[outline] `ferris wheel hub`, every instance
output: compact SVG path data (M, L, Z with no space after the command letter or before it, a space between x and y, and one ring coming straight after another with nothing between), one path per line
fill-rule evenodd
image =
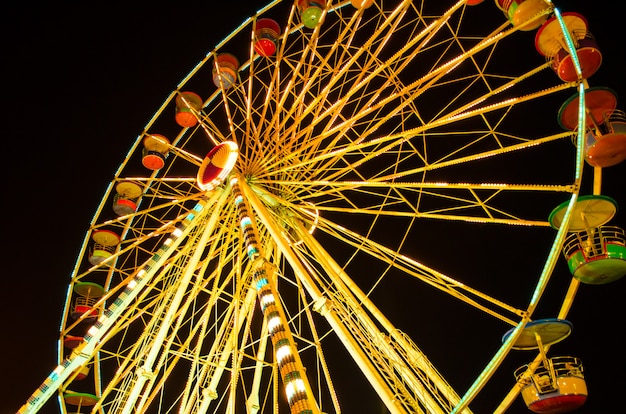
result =
M211 150L204 159L197 175L197 183L200 188L205 191L211 191L223 183L234 167L238 157L238 147L236 143L232 141L226 141L221 143Z

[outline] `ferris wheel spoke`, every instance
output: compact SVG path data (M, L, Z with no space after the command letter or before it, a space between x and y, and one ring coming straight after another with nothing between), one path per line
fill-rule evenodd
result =
M367 166L366 162L391 151L403 154L407 159L416 156L425 167L412 168L405 172L400 171L394 174L396 177L482 159L512 152L525 150L532 145L537 145L565 138L569 139L572 135L566 132L542 138L532 138L512 135L502 132L493 134L495 123L499 124L507 118L511 106L564 90L565 85L518 98L514 101L508 100L448 116L428 124L361 143L352 143L342 146L335 146L335 150L302 156L298 153L289 154L287 159L298 159L297 163L282 164L282 168L288 168L288 171L298 171L305 169L310 172L310 179L315 180L320 173L326 175L325 179L332 180L361 165ZM427 156L426 149L420 150L409 144L410 139L420 139L427 130L434 140L440 135L450 141L450 136L462 141L454 145L447 153L439 154L438 158L426 163ZM483 124L481 128L471 131L454 129L456 124L463 128L463 121L477 119ZM486 96L469 104L466 108L475 107L478 102L488 97ZM483 144L488 140L492 141L491 149L485 149ZM486 118L488 114L493 114L493 120ZM400 148L407 145L408 150ZM391 168L395 164L391 164L386 168ZM335 168L341 164L344 168ZM334 176L327 172L335 172ZM351 161L345 161L349 156ZM321 142L323 138L316 138Z
M192 367L203 366L223 367L228 356L228 351L220 357L221 361L213 363L207 362L206 358L214 358L211 354L205 357L198 353L203 343L206 339L204 334L197 335L199 325L205 327L206 323L195 325L193 321L197 318L193 315L198 315L198 320L205 321L214 310L216 303L220 300L232 300L232 296L228 298L224 297L225 288L233 278L234 270L224 274L225 279L221 281L220 270L228 267L218 264L217 269L204 280L198 279L194 288L188 294L187 303L176 311L177 322L167 340L170 344L166 347L162 347L163 351L161 358L153 371L158 374L147 386L144 391L144 400L146 404L156 398L162 383L167 380L167 376L176 371L181 376L181 369L188 372L189 379L187 383L188 388L201 383L207 374L205 369L199 377L192 375L196 370ZM196 302L195 298L204 296L194 292L206 290L206 284L220 281L209 292L209 300L205 302ZM214 253L209 252L207 257L212 257L218 254L222 257L218 263L226 264L232 259L233 251L222 250ZM194 301L193 307L201 306L189 316L185 316L192 300ZM152 317L152 321L165 312L155 310ZM232 319L227 317L224 323L229 327L232 323ZM199 342L193 347L190 341L195 338ZM179 367L178 361L196 361L186 363ZM179 335L186 340L182 343L178 342ZM220 246L219 242L214 241L211 246ZM202 267L207 267L210 260L206 260ZM176 291L174 289L164 290L160 289L160 292ZM151 304L143 304L143 308L150 308ZM154 344L149 343L143 346L151 348ZM199 269L197 274L203 274L205 270ZM151 394L147 394L150 388L154 389ZM144 352L137 350L139 355ZM117 397L112 400L124 399ZM161 303L170 303L162 300ZM192 366L186 369L187 364ZM220 343L233 343L228 341ZM134 375L133 371L127 372ZM129 359L134 361L134 357Z
M176 265L174 261L169 263L157 277L153 278L149 288L144 290L138 298L137 303L120 316L115 326L108 332L103 341L104 344L115 343L121 338L120 347L117 352L101 351L109 354L111 358L121 358L122 363L121 368L117 372L118 377L111 380L107 388L103 393L105 400L101 400L103 405L111 404L111 400L106 399L112 391L119 395L119 390L131 386L130 378L136 374L136 360L129 356L141 354L142 345L145 349L145 340L138 340L135 335L127 335L127 330L139 321L146 320L146 326L157 328L161 320L158 315L164 313L164 307L171 303L172 299L171 294L175 290L169 290L158 287L172 282L170 273ZM182 307L173 311L175 317L182 323ZM151 377L148 382L151 386L155 377ZM169 360L170 366L175 365L174 361ZM148 336L148 341L157 337ZM170 336L167 341L171 342L174 338ZM117 399L122 402L126 397ZM140 311L138 306L144 306ZM148 398L146 393L143 398ZM166 351L163 355L168 355Z
M235 295L233 300L242 301L239 306L229 308L220 319L219 329L215 333L215 341L207 340L199 335L198 340L206 341L211 347L205 356L195 358L197 369L190 370L190 374L200 370L200 373L191 377L187 383L185 394L190 399L180 406L189 411L200 405L207 406L217 398L217 387L226 369L230 370L231 389L236 388L243 359L249 360L253 359L254 351L250 348L251 344L245 342L250 340L249 331L249 325L252 321L256 293L250 283L252 279L248 276L245 280L237 282L242 292ZM212 320L210 312L216 312L217 307L216 298L223 297L223 292L214 292L210 297L212 302L207 305L206 317ZM244 338L241 343L237 343L242 333ZM228 368L230 359L233 364ZM222 288L226 287L225 283Z
M356 358L355 361L368 376L374 387L383 395L390 398L394 395L390 390L386 390L382 384L386 383L381 375L364 353L354 342L353 334L348 330L344 323L350 320L347 316L343 320L333 311L326 313L325 300L323 295L314 281L314 277L309 271L305 263L301 262L284 237L281 230L274 224L270 214L257 200L251 191L245 186L241 186L255 212L264 224L265 223L273 241L277 244L278 248L285 257L293 270L298 276L299 280L307 291L312 297L312 301L322 307L321 311L333 328L334 331L341 337L342 341L347 348L351 350L352 356ZM392 412L399 412L397 407L391 406Z
M124 396L115 399L116 403L122 411L127 410L129 406L133 406L137 403L142 404L146 403L149 391L154 384L155 376L171 346L173 337L168 334L168 328L172 322L176 320L176 314L180 311L179 307L183 302L183 296L189 284L193 278L193 273L203 250L199 250L189 261L186 256L182 256L165 268L165 272L159 279L168 286L174 283L175 287L171 289L156 290L158 299L155 304L155 314L160 316L150 318L150 322L138 343L136 356L133 360L133 366L138 367L138 372L132 371L132 375L128 376L123 381L124 385ZM209 237L217 221L218 214L214 211L205 230L196 237L198 243L205 244ZM168 273L176 270L185 262L185 277L181 278L173 277L174 273ZM187 248L191 248L195 243L190 243ZM176 262L181 259L184 262Z
M424 389L424 383L417 379L418 372L425 373L433 380L436 376L435 371L413 343L408 354L400 355L397 350L404 349L398 342L396 349L392 343L380 341L379 330L371 319L361 311L359 303L368 302L368 309L372 310L379 317L383 317L354 283L348 290L343 284L348 278L332 260L328 254L323 252L316 241L311 239L306 229L300 229L299 234L305 242L302 246L318 246L313 254L314 260L308 261L291 248L286 242L280 230L271 230L276 227L265 208L252 196L249 201L280 247L281 252L285 255L304 287L312 297L316 307L327 319L336 333L341 333L342 341L349 350L357 363L370 379L373 385L381 394L381 398L387 395L386 386L396 390L394 395L403 395L401 404L408 408L419 406L434 409L440 404L451 407L460 399L442 379L431 384L429 389ZM406 362L403 358L409 358L412 352L416 352L424 365L417 369ZM333 282L327 285L320 282L321 278L328 276ZM326 275L320 274L314 263L326 270ZM343 274L341 283L336 280L337 271ZM414 392L422 397L419 402L411 396ZM358 299L348 292L351 291L359 293ZM395 330L388 322L387 329ZM395 355L389 360L385 359L391 355ZM405 384L400 391L400 383ZM402 380L395 379L398 374ZM250 197L253 193L246 192Z
M108 291L111 286L116 286L112 279L114 276L119 278L120 283L135 273L138 265L146 260L154 247L165 241L176 227L185 221L190 212L191 208L184 208L180 202L169 202L141 210L134 214L95 225L89 233L94 234L100 230L105 229L115 232L125 238L101 261L95 262L89 267L74 275L75 283L98 273L107 276L103 286ZM196 195L185 200L196 203L202 199ZM165 215L170 217L166 220L162 219ZM132 220L130 226L128 219Z
M397 92L389 94L386 98L374 103L370 102L362 107L366 109L359 112L358 116L351 118L351 123L369 117L381 108L387 106L389 102L403 96L407 96L402 105L395 105L389 106L399 111L405 106L411 106L414 98L423 90L434 85L438 78L442 77L454 67L456 62L482 50L495 42L498 36L474 47L469 51L465 52L441 66L430 71L419 81L400 88ZM327 112L333 112L333 108L343 108L353 95L361 92L361 88L369 86L373 77L378 76L388 68L393 68L393 72L402 72L407 65L419 56L422 49L418 47L413 49L414 43L421 41L425 43L429 40L429 36L434 36L445 23L449 15L456 11L453 7L441 19L430 24L429 29L412 38L403 48L411 52L406 56L399 52L390 60L386 61L372 72L368 78L361 79L357 78L353 87L342 94L340 99L333 103ZM383 82L378 91L370 92L373 97L377 97L391 85L394 85L392 76ZM307 129L309 130L327 117L317 116ZM333 124L332 119L327 123L327 127L322 129L322 135L331 135L328 126ZM399 67L394 67L395 59L401 59L405 60ZM319 102L315 100L310 104L311 109L320 107ZM341 71L333 77L338 80L344 76ZM365 48L360 48L352 59L358 58L358 53ZM375 123L371 130L375 130L379 128ZM388 117L395 114L387 114ZM331 79L330 85L334 84Z
M451 277L435 270L401 253L399 249L391 248L358 233L321 218L318 226L319 230L332 236L337 240L359 249L358 251L371 257L384 264L386 270L380 273L380 278L372 283L372 289L376 288L381 281L391 270L398 271L403 275L415 278L457 299L462 301L479 310L515 326L515 322L510 317L520 317L524 315L524 311L508 304ZM355 255L344 265L349 266L350 261L355 260Z
M319 148L319 147L322 142L322 140L318 138L319 139L313 140L314 142L311 147L312 148ZM352 91L344 94L342 94L342 98L340 98L344 101L350 97L350 93L355 93ZM442 68L437 71L434 71L434 73L440 72L443 73L446 67ZM320 105L316 105L317 101L314 101L311 107L316 107ZM302 146L300 146L301 150L301 151L306 148L306 145ZM379 104L383 105L387 103L386 101L383 101ZM318 117L320 116L314 118L318 119L322 119L326 117ZM310 124L308 128L308 129L312 131L312 127ZM411 102L412 100L408 98L406 102ZM341 99L338 104L334 104L336 105L341 104ZM340 79L340 77L336 77L336 79ZM351 120L352 123L355 120ZM330 83L332 84L332 79ZM486 46L482 46L483 48ZM410 60L412 59L407 59Z
M199 115L199 124L204 134L213 145L217 145L219 142L223 142L227 140L226 136L222 131L211 119L211 113L207 112L204 107L202 111ZM211 99L217 99L215 96Z
M86 334L79 342L70 356L59 365L33 395L23 409L36 410L47 400L49 395L61 387L64 381L76 370L92 359L99 341L116 322L116 318L124 311L149 281L154 274L153 268L161 266L169 255L161 249L149 259L143 267L138 269L133 279L129 281L115 301L111 305L106 313L102 315L94 325L90 327ZM189 214L186 221L183 225L183 229L174 232L165 250L170 246L174 248L183 241L179 237L184 235L193 228L192 224L197 216L193 214ZM196 213L201 212L203 205L199 204L195 209Z
M387 320L366 294L353 281L318 241L313 238L304 226L299 226L298 231L304 242L297 250L298 259L307 267L310 274L315 274L324 299L317 304L317 309L329 319L330 314L342 321L343 327L347 329L344 344L347 348L355 347L363 349L373 365L369 366L362 362L362 369L368 374L367 368L375 370L376 374L372 376L372 383L383 380L402 397L400 404L411 408L420 407L437 413L441 406L451 408L459 401L459 397L430 363L421 350ZM428 384L423 381L425 374L432 380ZM420 395L419 399L412 399L410 395ZM359 354L353 350L353 356Z
M293 105L292 111L295 111L307 102L306 109L302 110L297 114L298 118L304 118L311 116L312 124L305 130L291 139L292 144L304 140L310 141L306 146L299 145L300 151L308 146L314 148L319 146L320 141L312 139L312 127L316 125L320 119L326 119L327 115L321 116L321 111L328 112L321 103L328 101L331 93L336 94L338 89L334 87L337 83L342 92L346 89L346 96L350 96L344 83L348 72L358 70L359 74L365 73L364 68L368 68L377 64L375 57L371 57L365 63L361 62L355 65L366 47L353 47L357 51L353 56L347 51L350 47L350 43L341 47L346 49L338 52L336 48L341 43L340 39L333 43L335 47L331 47L327 52L316 49L316 53L323 52L320 56L321 63L316 71L310 73L310 69L300 69L310 67L305 63L309 60L306 53L298 54L298 61L293 66L293 72L296 73L300 70L307 70L303 75L304 86L299 88L300 93L296 95L295 100L300 105ZM295 113L288 113L282 124L278 125L276 129L284 131L280 134L285 137L292 136L295 131L289 128L285 129L283 124L295 116ZM321 80L328 78L328 85L315 94L311 94L311 88ZM398 8L384 23L375 37L379 36L387 27L388 22L398 18L399 10ZM323 70L325 66L324 62L329 63L332 59L335 67L341 68L328 73ZM349 23L343 34L353 36L358 27L350 31ZM283 105L285 102L279 101L277 106ZM346 103L340 102L338 107L342 107ZM288 86L285 90L294 90ZM373 43L372 39L365 44ZM303 138L302 133L308 136ZM282 99L288 95L284 94ZM291 82L295 83L293 78ZM311 98L307 100L307 96Z
M195 324L196 314L201 313L200 320L208 318L207 313L211 313L213 310L210 302L206 304L194 303L194 305L200 305L201 309L187 316L189 306L195 301L199 290L203 288L205 282L200 281L199 285L190 291L185 305L180 307L176 315L177 321L176 326L172 327L172 332L168 338L168 344L162 347L162 355L154 370L163 372L158 379L161 384L149 383L144 392L144 400L148 403L156 398L161 391L162 385L175 368L183 373L188 373L187 389L191 388L196 381L194 368L207 362L199 354L201 346L204 340L203 336L198 335L198 330L205 324ZM252 296L252 301L248 298L247 305L248 310L253 309L254 291ZM177 362L182 358L185 362L179 370ZM190 341L197 338L198 342L194 347ZM231 280L233 276L229 275L226 279ZM146 399L146 393L151 390L150 394ZM248 316L243 316L240 320L245 320ZM179 338L186 338L181 343ZM188 361L194 361L193 365Z
M316 111L319 104L327 99L331 91L335 89L338 83L345 79L345 73L352 68L359 56L366 53L366 48L359 48L354 55L349 54L348 50L354 47L351 45L354 36L359 27L360 16L355 14L337 36L330 48L326 49L319 46L308 52L302 53L298 51L295 56L297 60L291 64L293 76L291 81L294 85L302 83L301 87L297 88L300 92L295 96L294 107L286 113L286 119L296 116L296 111L299 111L297 117L305 117ZM367 45L373 43L375 38L381 34L397 18L401 11L401 5L381 24L377 34L364 43ZM318 84L321 77L328 77L328 83L315 95L310 95L310 89ZM309 62L316 57L320 63L314 67ZM365 63L365 68L372 66L375 62L371 60ZM303 72L299 81L295 80L299 72ZM283 124L279 125L279 129L285 129L285 120ZM310 45L317 46L316 40ZM312 98L307 104L306 97ZM286 55L288 63L291 55ZM403 6L407 6L406 2Z
M308 203L319 211L360 215L364 218L378 216L383 217L422 218L439 219L443 220L548 227L547 217L530 216L521 209L503 202L514 198L526 199L529 194L550 198L555 193L569 194L575 190L572 185L542 184L470 183L436 182L404 182L396 180L384 181L356 181L313 181L302 187L303 191L309 187L316 190L312 193L293 194L293 200L288 196L281 198L274 197L276 203L290 206L294 210L307 208L302 202ZM291 186L289 181L281 181L287 187ZM256 185L263 185L262 181Z
M221 379L226 368L235 343L235 337L238 333L242 322L245 318L239 318L239 323L235 319L235 313L241 313L240 308L231 307L225 310L218 310L218 302L224 299L228 286L236 276L234 269L227 277L219 274L220 270L216 269L213 276L215 282L209 292L209 296L203 314L203 328L201 333L197 336L198 343L195 348L185 351L185 347L181 347L181 351L187 353L194 364L189 371L190 375L185 388L184 397L181 407L186 407L184 411L189 411L195 406L207 404L216 399L217 394L216 390L217 384ZM201 351L204 344L210 346L210 350L205 353ZM211 324L206 329L204 326ZM247 286L244 282L241 286Z

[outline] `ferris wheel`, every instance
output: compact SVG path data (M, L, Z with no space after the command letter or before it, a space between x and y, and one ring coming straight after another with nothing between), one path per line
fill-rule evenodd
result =
M35 412L55 394L62 412L335 413L352 411L367 396L354 389L363 389L391 413L469 413L487 392L494 412L504 412L520 394L535 413L561 403L564 411L578 407L586 398L580 360L568 357L548 358L549 347L568 336L571 326L565 319L580 283L605 283L623 276L624 231L604 226L615 214L615 202L601 193L598 180L592 189L581 188L583 168L600 168L624 160L626 133L610 90L594 91L593 112L584 106L588 79L600 63L599 50L587 34L587 21L576 13L562 14L548 1L301 0L271 2L235 29L183 78L154 114L123 159L89 225L70 281L59 341L59 365L27 401L20 413ZM537 351L515 375L504 366L508 356L517 349ZM560 290L554 315L539 314L547 287ZM555 282L552 273L564 250L574 277ZM598 244L611 250L592 266L585 246ZM540 388L538 374L570 379L566 384L554 377L547 388Z

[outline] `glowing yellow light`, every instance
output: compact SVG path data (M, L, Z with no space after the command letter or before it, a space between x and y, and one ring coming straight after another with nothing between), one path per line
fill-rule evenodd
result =
M134 279L130 281L127 286L130 289L134 289L137 285L136 279L135 281Z
M282 346L276 350L276 358L278 362L278 364L282 364L282 361L287 357L291 356L291 350L289 346L288 345L284 345Z
M295 394L299 393L304 392L305 389L303 380L298 378L291 381L287 384L286 385L286 392L288 400L291 401Z
M269 319L268 324L268 328L270 332L274 332L276 327L281 326L281 322L279 317L277 316L276 316Z
M275 301L274 297L271 293L264 295L261 299L261 304L263 308L267 307L267 306L272 304L276 302Z
M88 334L92 336L93 336L98 332L98 328L97 328L94 326L93 326L88 330Z

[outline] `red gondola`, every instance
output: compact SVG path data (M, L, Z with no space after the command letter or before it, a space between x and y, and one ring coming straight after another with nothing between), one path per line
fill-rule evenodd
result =
M575 82L580 79L576 71L575 60L571 53L566 39L562 31L560 21L554 16L546 21L538 30L535 39L536 50L552 62L552 68L563 82ZM587 79L597 71L602 61L602 56L597 44L587 29L587 21L581 14L571 13L562 13L562 18L572 40L573 44L581 70L581 79Z
M267 57L274 55L277 49L277 44L281 31L280 25L274 20L267 18L262 18L257 20L255 28L255 37L254 48L257 53L262 56Z

